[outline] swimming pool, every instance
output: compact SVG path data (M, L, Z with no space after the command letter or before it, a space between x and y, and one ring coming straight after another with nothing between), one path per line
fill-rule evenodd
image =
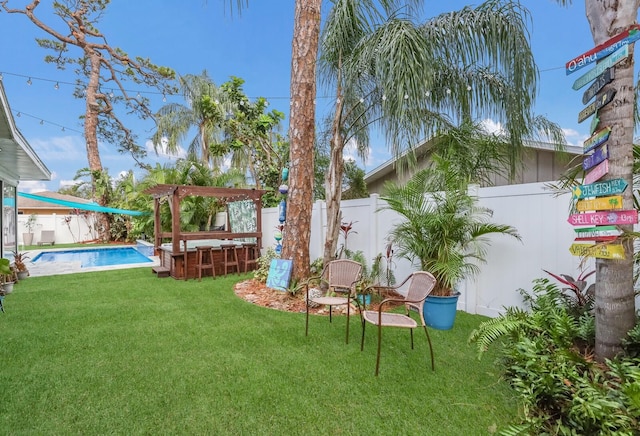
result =
M133 247L119 247L117 248L104 248L82 249L51 251L44 251L40 253L31 260L35 263L60 262L80 262L82 268L87 268L105 266L111 266L146 263L152 263L153 260L142 254Z

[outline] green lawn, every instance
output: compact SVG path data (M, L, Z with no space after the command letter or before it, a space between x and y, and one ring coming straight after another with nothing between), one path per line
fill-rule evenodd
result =
M16 284L14 292L5 298L6 313L0 313L0 434L191 434L348 435L359 434L486 435L505 425L517 412L515 401L490 353L478 362L475 348L466 343L469 332L485 318L459 313L453 331L432 331L437 371L430 371L426 338L417 330L415 351L410 349L407 330L387 329L383 345L380 377L374 377L376 342L376 330L368 327L364 352L359 351L359 323L353 323L352 342L344 344L344 317L336 317L331 325L326 317L311 317L309 337L304 337L304 314L286 313L253 305L235 296L232 284L249 276L183 282L155 277L148 268L31 278Z

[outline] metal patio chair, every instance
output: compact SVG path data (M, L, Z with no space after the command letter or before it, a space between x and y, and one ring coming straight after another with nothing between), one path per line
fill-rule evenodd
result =
M349 325L351 302L356 300L356 284L361 280L362 266L360 263L346 259L339 259L328 262L325 266L320 276L310 278L304 285L306 289L306 318L305 335L308 335L309 319L309 310L310 304L323 305L329 306L329 319L332 323L332 310L333 306L347 305L346 336L346 343L348 343L349 337ZM328 287L327 294L337 294L315 297L309 295L309 282L319 282L319 287L324 284Z
M382 331L382 327L397 327L410 329L411 345L411 349L414 349L413 333L413 329L421 325L426 334L430 349L432 370L434 370L434 355L431 340L425 323L423 307L425 300L435 287L436 279L431 273L423 271L411 273L400 285L390 288L396 292L406 284L408 285L406 293L406 297L392 297L384 299L380 304L378 310L369 310L361 311L362 321L362 328L361 351L363 350L365 337L365 324L370 323L378 326L378 340L375 375L377 376L379 372L380 354L381 349ZM405 308L405 314L384 312L384 306L394 302L404 304ZM420 324L409 315L411 310L418 312Z

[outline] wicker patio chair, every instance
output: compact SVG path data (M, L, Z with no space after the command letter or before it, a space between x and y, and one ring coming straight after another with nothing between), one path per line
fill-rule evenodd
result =
M365 327L367 323L375 324L378 328L378 342L375 375L377 376L379 372L380 357L382 334L382 327L397 327L410 329L411 345L411 349L414 349L413 333L413 329L421 325L426 334L430 349L432 370L434 370L434 355L431 340L424 319L423 303L435 286L436 282L435 278L430 272L419 271L411 274L399 285L393 288L396 292L406 284L408 286L406 292L406 297L393 297L384 299L380 304L378 310L366 310L361 312L362 320L362 328L361 351L363 350L365 337ZM405 307L405 314L384 312L384 306L392 303L402 303ZM410 316L410 310L418 311L420 324Z
M346 336L346 343L348 343L349 337L349 324L351 303L356 297L356 284L361 280L362 266L360 263L351 260L343 259L339 259L328 262L325 266L321 275L317 277L310 278L304 285L306 288L306 318L305 335L308 335L309 319L309 308L311 304L318 305L325 305L329 306L329 319L332 323L332 310L333 306L347 305ZM310 283L319 282L319 287L324 284L328 287L327 296L309 296ZM340 295L333 295L331 294L342 294Z

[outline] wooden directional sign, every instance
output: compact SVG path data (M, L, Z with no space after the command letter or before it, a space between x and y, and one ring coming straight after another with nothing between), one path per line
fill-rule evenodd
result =
M591 169L591 171L585 176L583 180L585 184L590 184L598 180L608 173L609 167L608 163L608 159L606 159Z
M604 94L582 110L578 115L578 122L582 122L587 118L592 115L598 110L606 105L612 101L616 93L616 89L608 89Z
M583 152L587 153L602 144L607 141L610 135L611 131L611 127L607 127L602 129L595 133L583 143Z
M604 144L602 147L598 148L590 155L585 158L582 165L584 170L587 170L597 165L609 157L609 153L607 144Z
M573 197L580 199L591 197L598 197L623 193L628 184L624 179L614 179L606 181L591 184L587 184L578 186L573 189Z
M615 226L597 226L599 227L594 227L575 229L576 236L575 241L610 241L615 239L623 232Z
M613 80L615 75L613 67L609 67L600 75L599 75L585 92L583 95L582 100L583 104L587 104L587 102L593 98L602 88Z
M603 210L620 209L622 206L622 196L617 195L615 196L601 197L588 200L581 200L577 201L576 206L577 211L592 211Z
M634 42L640 38L640 25L634 24L627 30L622 32L590 50L567 62L566 65L566 76L592 63L602 59L611 54L616 50L623 46Z
M625 259L623 245L617 244L596 244L598 245L574 243L570 247L570 253L576 256L601 258L608 259Z
M614 225L629 225L638 223L638 211L634 209L630 210L623 210L602 212L582 213L570 215L567 221L574 226Z
M628 45L624 45L602 61L596 65L596 67L577 79L572 86L573 90L577 90L594 80L598 76L604 72L607 68L611 67L629 56L629 49Z

